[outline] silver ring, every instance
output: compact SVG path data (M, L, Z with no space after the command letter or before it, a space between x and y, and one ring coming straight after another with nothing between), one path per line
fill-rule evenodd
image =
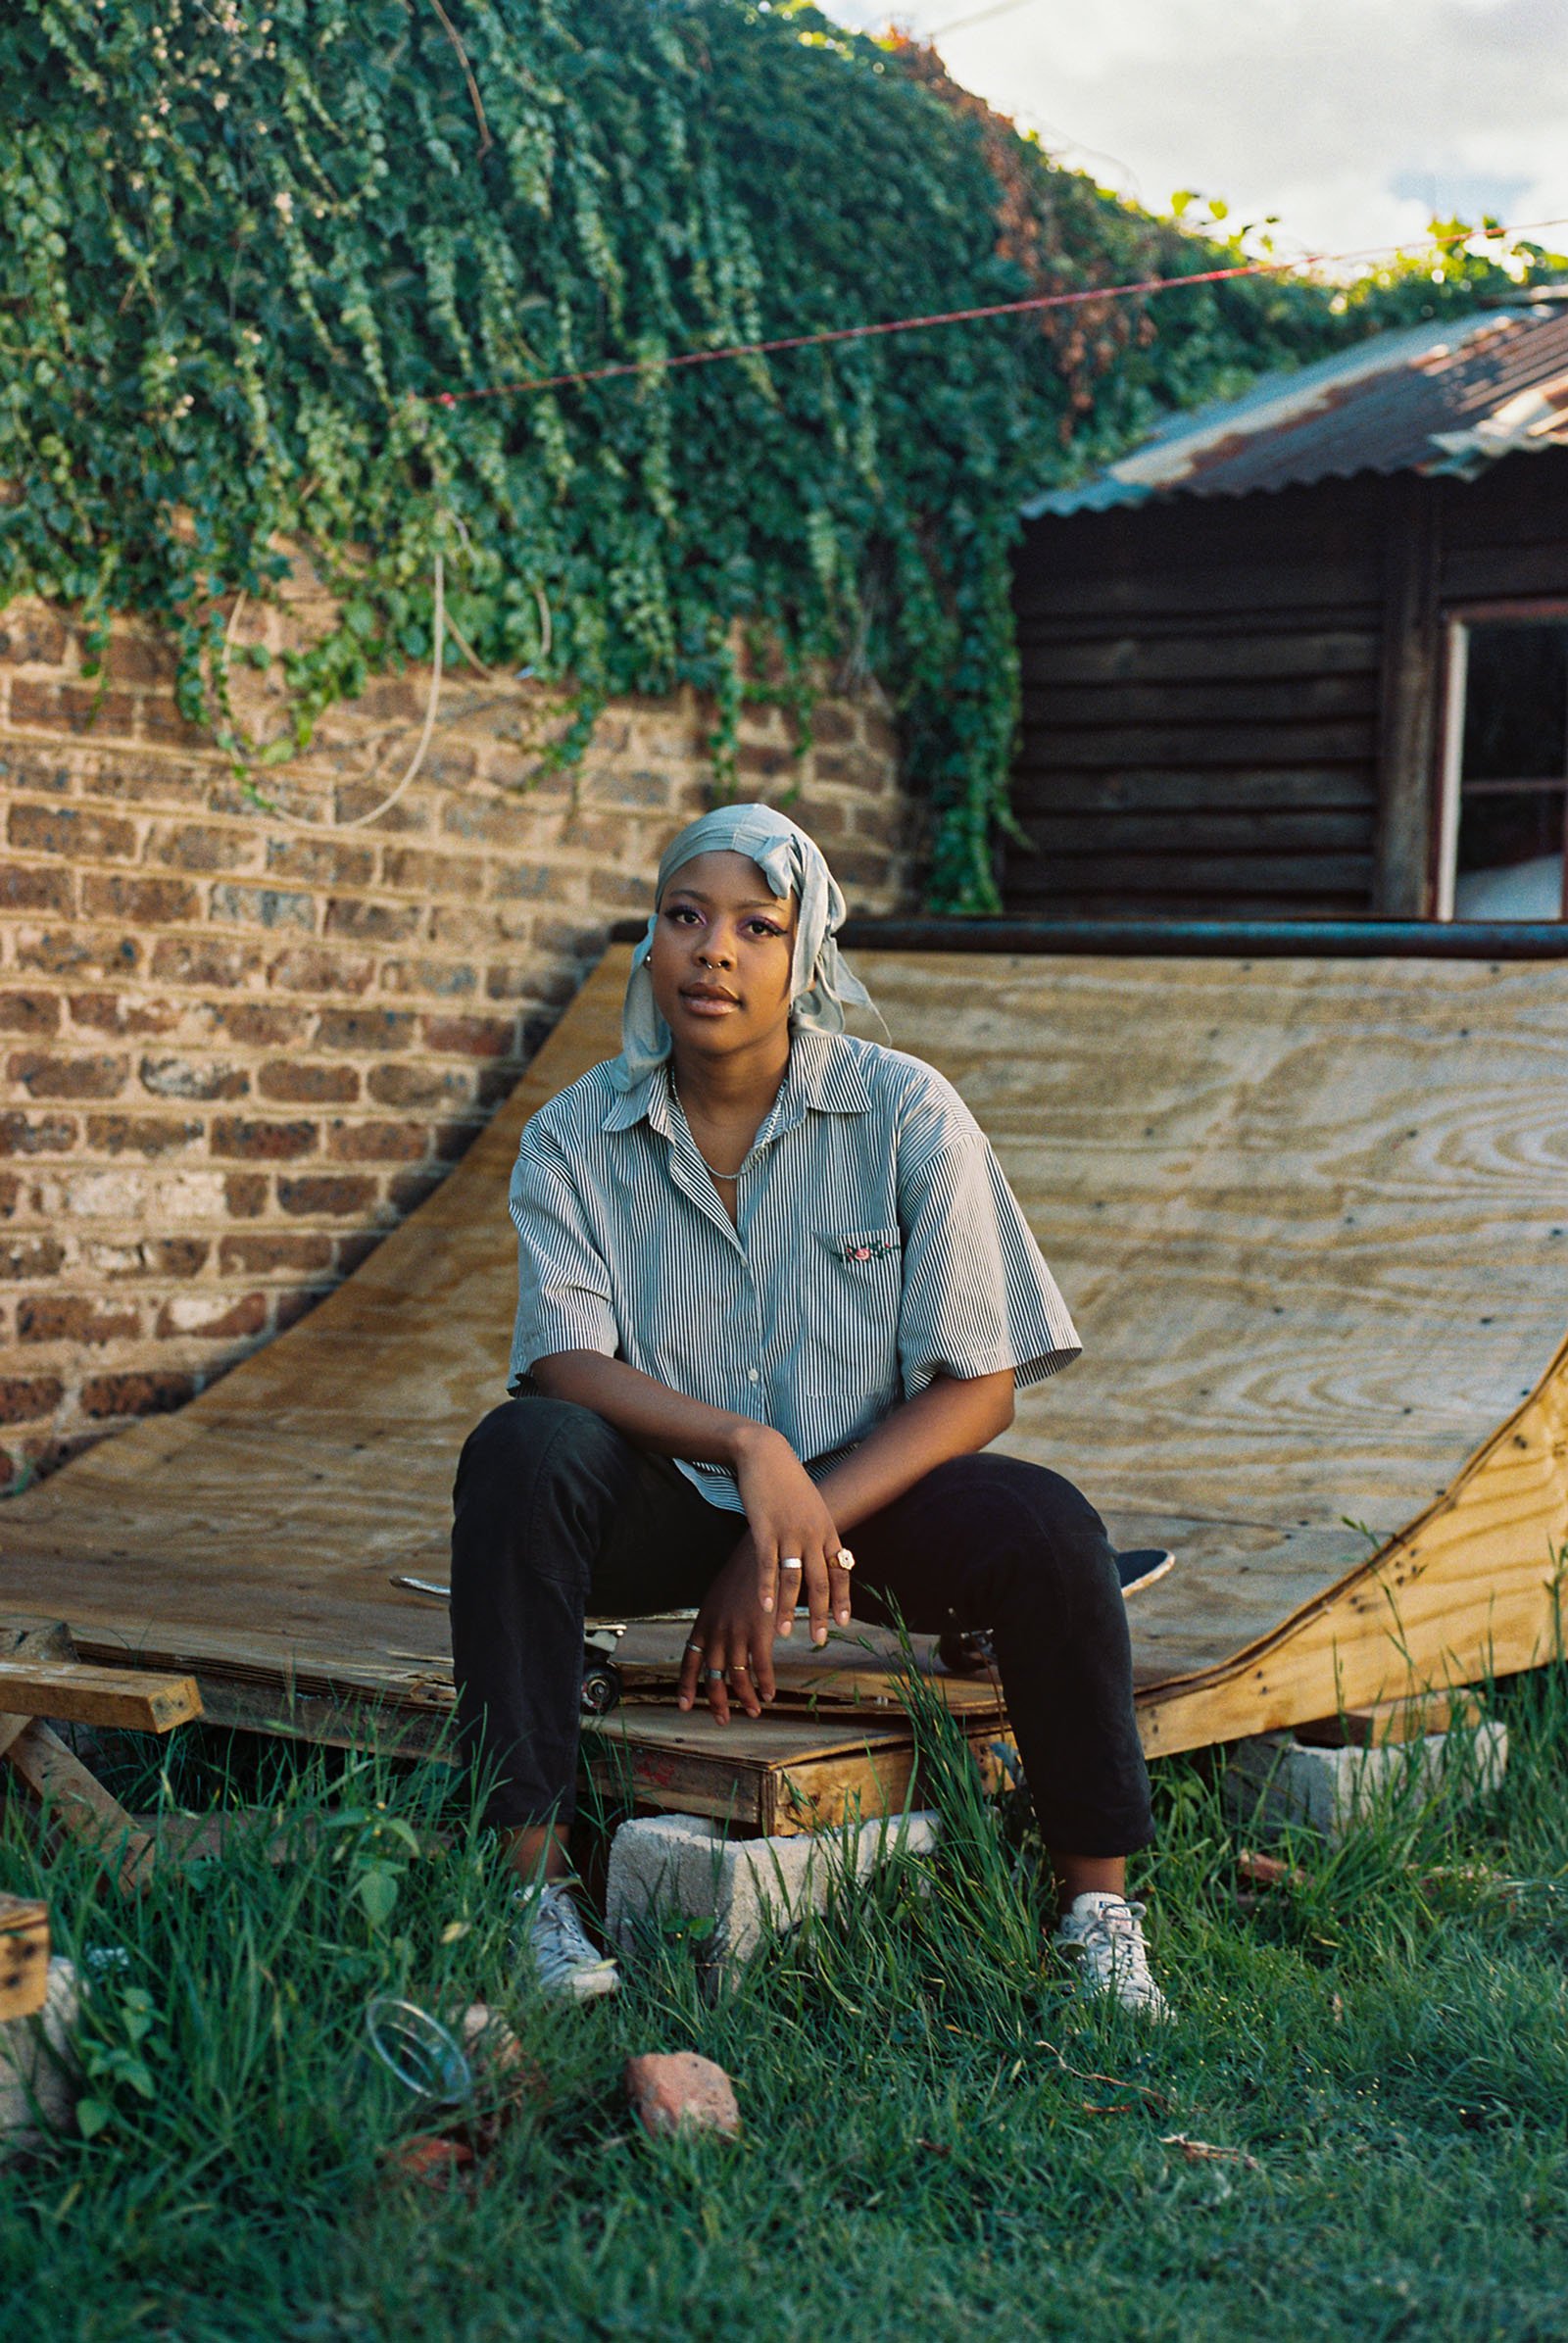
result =
M706 1680L710 1682L723 1681L726 1671L721 1668L709 1668L704 1672Z
M706 1647L703 1643L695 1639L689 1639L684 1647L687 1652L695 1653L700 1655L705 1651Z
M852 1572L856 1566L856 1558L853 1552L846 1547L841 1547L834 1557L835 1564L844 1572Z
M780 1569L786 1571L803 1571L804 1565L801 1557L788 1557L781 1560Z

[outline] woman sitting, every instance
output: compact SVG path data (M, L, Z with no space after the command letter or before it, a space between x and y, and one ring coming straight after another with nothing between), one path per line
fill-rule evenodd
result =
M1151 1838L1148 1781L1134 1715L1128 1632L1115 1558L1095 1510L1056 1473L985 1448L1012 1422L1014 1390L1073 1360L1080 1346L1068 1313L987 1142L950 1084L916 1058L845 1034L843 1004L867 999L837 953L845 902L813 841L782 813L758 804L717 809L685 829L662 858L650 930L633 957L619 1058L591 1070L534 1114L523 1132L510 1196L520 1248L511 1397L469 1436L457 1473L452 1582L453 1641L465 1744L497 1780L490 1809L522 1885L523 1943L545 1988L583 1996L612 1989L618 1977L583 1930L565 1852L575 1785L584 1615L700 1607L684 1656L678 1705L757 1717L774 1695L774 1644L806 1602L815 1644L836 1625L899 1615L915 1631L988 1630L1062 1905L1056 1943L1080 1956L1084 1983L1134 2010L1161 2016L1124 1859Z

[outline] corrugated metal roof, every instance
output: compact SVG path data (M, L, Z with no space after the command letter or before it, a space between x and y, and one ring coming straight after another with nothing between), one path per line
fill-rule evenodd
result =
M1568 442L1568 310L1544 307L1491 311L1378 336L1311 366L1268 376L1242 397L1173 418L1136 452L1076 487L1042 495L1024 507L1025 517L1102 510L1172 492L1238 495L1371 470L1474 473L1499 455Z

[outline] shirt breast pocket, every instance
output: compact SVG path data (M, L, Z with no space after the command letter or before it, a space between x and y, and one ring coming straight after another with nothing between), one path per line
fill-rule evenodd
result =
M818 1355L841 1383L861 1392L869 1405L882 1407L897 1385L897 1337L902 1290L902 1239L896 1227L858 1232L816 1231L823 1267L810 1307Z

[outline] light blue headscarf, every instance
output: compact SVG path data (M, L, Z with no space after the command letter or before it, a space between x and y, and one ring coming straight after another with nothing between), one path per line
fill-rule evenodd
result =
M788 816L761 803L718 807L690 824L667 848L659 865L654 913L634 953L623 1008L621 1055L612 1063L611 1076L617 1090L629 1092L671 1053L671 1034L656 1005L648 961L657 923L657 908L673 874L700 854L726 851L741 854L757 865L776 898L793 898L798 906L789 1017L792 1027L843 1032L845 1004L870 1005L870 997L846 964L834 940L848 913L845 899L814 840Z

